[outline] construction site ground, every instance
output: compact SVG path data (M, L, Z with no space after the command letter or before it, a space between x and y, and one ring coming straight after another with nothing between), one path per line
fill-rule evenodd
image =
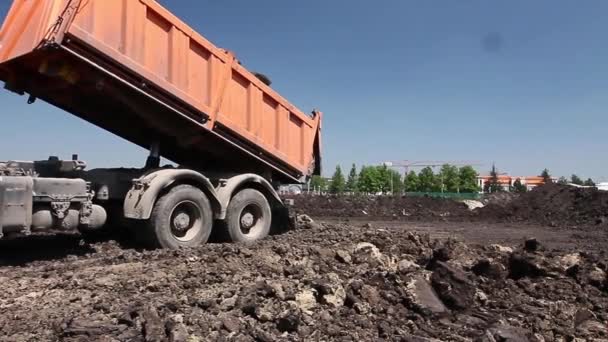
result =
M139 250L120 238L87 243L76 234L41 236L0 242L0 341L459 341L608 341L608 257L605 251L608 237L602 204L604 193L585 194L558 187L520 197L487 202L487 207L470 211L465 204L431 199L327 197L300 198L298 211L311 217L300 216L300 227L248 246L217 242L186 250ZM534 204L542 196L550 196L561 210ZM579 203L580 198L595 201L586 206ZM522 211L525 202L536 209Z

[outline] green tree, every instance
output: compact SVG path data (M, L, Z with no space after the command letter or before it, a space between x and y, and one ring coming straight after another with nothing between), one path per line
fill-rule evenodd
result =
M472 166L464 166L459 169L459 181L460 187L459 191L465 193L473 193L479 191L479 187L477 181L478 174Z
M551 174L550 176L549 170L545 168L542 172L540 176L541 177L542 177L545 184L552 183Z
M584 183L584 182L580 177L575 174L574 173L571 177L571 181L569 181L573 184L579 185L583 185Z
M559 184L564 185L568 184L568 179L565 177L563 176L559 178L558 183Z
M485 183L484 188L484 192L491 193L504 191L504 189L500 183L498 175L498 171L493 163L492 169L490 173L490 177L489 181Z
M436 190L436 186L437 184L435 175L432 170L431 167L425 167L425 168L421 170L418 176L419 182L419 191L426 192L431 192L435 190Z
M596 186L595 182L590 178L588 178L584 183L585 186Z
M442 191L455 193L459 191L460 185L459 175L459 171L457 167L449 164L444 164L441 168L440 172L438 176L441 184L440 189Z
M342 172L341 167L338 165L332 177L331 182L329 187L329 191L333 194L341 194L344 192L345 188L345 179Z
M392 191L393 195L401 195L403 191L403 183L401 173L395 170L391 170L390 172L392 176L392 186L393 190Z
M520 178L517 178L514 183L513 186L513 191L517 193L523 193L527 192L527 187L524 185L522 183Z
M352 193L357 191L357 172L356 165L354 164L353 163L346 183L346 191L350 192Z
M392 175L391 171L386 164L381 166L376 166L376 168L380 185L380 191L384 193L389 193L391 190L391 185Z
M363 166L360 172L358 179L358 188L360 192L367 193L376 193L382 190L382 186L379 173L377 167L371 166Z
M420 188L419 180L418 176L415 171L411 170L407 175L404 180L404 190L407 192L418 192Z
M320 176L316 175L311 177L310 186L313 190L314 191L318 191L323 192L325 191L327 187L327 183L326 179Z

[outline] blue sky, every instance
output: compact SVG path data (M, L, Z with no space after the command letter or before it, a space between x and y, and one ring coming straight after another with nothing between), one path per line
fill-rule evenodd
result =
M353 161L359 165L394 160L471 160L485 163L479 171L486 172L494 161L500 170L519 175L536 175L546 166L556 175L577 174L599 180L608 180L608 138L604 132L608 126L608 46L606 42L608 2L599 0L557 2L552 0L510 1L311 0L307 1L165 0L160 2L217 45L234 51L246 67L270 75L274 88L306 113L317 107L325 113L323 136L324 172L330 174L338 163L347 169ZM93 167L108 166L137 166L144 162L146 152L102 130L41 102L28 106L24 98L1 90L0 159L38 159L54 153L67 158L75 151ZM4 16L11 1L0 0L0 15Z

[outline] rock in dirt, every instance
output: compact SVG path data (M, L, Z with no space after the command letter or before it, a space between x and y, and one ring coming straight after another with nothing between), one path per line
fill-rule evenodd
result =
M560 268L564 272L576 265L580 264L581 260L581 258L580 253L571 253L573 254L569 254L556 258L556 263Z
M184 324L183 320L183 316L178 314L178 315L172 315L166 325L166 330L169 335L169 342L186 342L189 336L188 333L187 328Z
M346 297L346 293L341 283L340 277L334 273L330 273L325 278L315 280L312 285L315 290L316 290L322 304L325 304L330 306L336 308L343 306Z
M483 259L476 262L470 270L476 275L494 279L501 279L506 277L506 268L500 263L490 259Z
M368 242L364 242L357 244L353 251L353 255L355 256L355 262L359 263L366 262L373 260L381 262L382 255L378 248L374 245Z
M437 262L431 277L432 286L447 307L454 310L463 310L471 307L474 300L476 289L473 282L465 272L444 262Z
M305 214L301 214L296 216L297 227L303 229L313 229L317 227L317 226L314 220L309 216Z
M488 246L490 249L501 253L511 253L513 252L513 248L505 246L503 246L499 244L492 244Z
M299 308L304 311L309 311L315 307L316 307L317 303L316 297L314 291L310 289L305 289L296 294L296 296L295 300Z
M238 318L231 316L227 316L222 319L222 327L227 331L231 333L238 332L240 329L241 324Z
M595 336L606 332L606 325L596 320L588 320L580 324L576 329L577 333L582 337Z
M452 257L451 253L452 254L450 249L444 246L441 246L441 247L433 249L432 259L434 262L439 261L445 262L451 259Z
M535 238L530 238L532 239L527 239L524 243L524 250L528 252L535 252L540 248L540 244L538 240Z
M410 279L406 286L406 293L409 304L412 308L421 314L427 316L444 314L448 312L447 308L434 291L432 286L428 283L426 279L420 275L416 275Z
M143 327L145 334L144 334L146 342L162 342L165 338L165 326L159 316L158 312L155 307L150 306L146 306L140 314L143 321Z
M442 341L437 339L424 337L413 335L408 335L410 334L403 336L403 338L402 340L406 342L442 342Z
M398 262L397 268L398 272L402 274L407 274L415 271L421 268L420 267L420 266L413 261L405 259Z
M605 271L597 267L593 267L588 274L588 280L590 284L595 286L599 288L604 288L606 284L607 279L607 275Z
M346 251L342 250L338 250L337 252L336 250L336 259L341 262L344 263L349 264L352 262L352 258L350 254Z
M467 207L471 211L479 208L483 208L485 206L482 202L474 200L462 200L462 201Z
M585 322L589 320L594 320L597 318L595 314L591 311L588 309L579 309L576 313L574 319L574 323L577 327Z
M532 333L524 329L518 328L508 325L499 325L489 328L484 335L476 341L483 342L527 342L531 340Z
M127 328L124 326L115 325L109 322L97 321L92 321L85 319L74 319L66 323L63 328L62 331L63 336L67 337L72 336L100 336L113 335L125 330Z
M541 257L535 255L514 253L510 256L509 261L509 277L516 279L520 279L524 277L528 277L533 278L545 276L547 274L547 270L542 266L542 261Z
M301 321L300 314L295 311L289 310L284 312L280 318L277 323L277 329L282 332L296 332L300 325Z

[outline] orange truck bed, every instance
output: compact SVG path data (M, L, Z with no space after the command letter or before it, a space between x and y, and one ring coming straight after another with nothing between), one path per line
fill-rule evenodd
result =
M29 94L31 100L39 98L145 148L160 142L161 155L183 165L210 172L257 172L281 183L297 181L320 172L320 145L321 112L314 111L309 115L303 113L241 65L232 53L215 46L155 1L151 0L14 0L0 32L0 77L8 89L21 94Z

